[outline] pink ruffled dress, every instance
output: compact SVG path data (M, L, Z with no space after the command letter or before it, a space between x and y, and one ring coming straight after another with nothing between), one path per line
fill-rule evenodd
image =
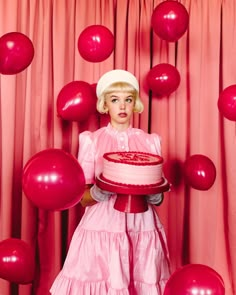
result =
M79 224L74 233L63 268L56 278L50 290L51 294L60 295L157 295L163 294L165 285L170 275L168 253L165 232L153 205L149 205L148 211L141 213L125 213L117 211L113 207L117 195L113 195L108 201L104 201L87 208ZM148 134L141 130L130 127L124 132L118 131L109 125L94 132L85 131L79 135L79 161L84 171L87 183L94 183L95 177L102 172L102 157L105 152L116 151L137 151L161 154L160 138L155 134Z

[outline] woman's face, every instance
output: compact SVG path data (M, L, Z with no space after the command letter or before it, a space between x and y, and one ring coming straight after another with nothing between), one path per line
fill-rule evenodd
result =
M128 128L130 124L131 117L133 113L135 103L135 99L134 95L130 92L119 91L115 91L110 93L105 96L105 110L107 110L110 116L112 126L120 130Z

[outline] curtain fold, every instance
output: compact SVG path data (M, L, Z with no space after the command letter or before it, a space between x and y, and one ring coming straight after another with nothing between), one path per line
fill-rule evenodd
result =
M140 82L141 89L140 94L145 106L144 112L133 116L133 125L146 131L158 133L162 139L162 151L165 162L164 171L171 184L171 191L165 194L164 203L157 209L166 231L170 251L172 272L186 263L195 263L206 264L214 269L223 277L227 295L235 295L236 273L236 236L234 228L236 221L236 205L235 201L236 189L235 177L236 171L236 123L225 119L219 112L217 105L219 94L225 87L235 84L236 70L236 61L234 57L236 48L235 28L236 16L236 4L234 0L179 0L186 7L190 18L188 31L176 43L169 43L159 38L151 29L151 19L154 8L163 1L158 0L9 0L0 0L0 37L9 32L20 32L28 36L33 43L35 51L33 61L27 69L15 75L0 75L0 128L1 160L0 173L0 241L9 238L20 238L34 247L37 270L33 284L17 285L0 278L0 294L9 295L49 295L49 289L55 277L62 267L72 235L83 214L83 209L79 204L63 212L47 212L32 205L22 191L22 171L25 164L35 153L48 148L60 148L76 156L78 152L78 134L85 130L95 130L107 123L107 117L96 114L91 115L87 121L82 123L65 121L58 117L56 105L59 92L67 83L82 80L94 85L103 73L114 68L127 69L136 75ZM115 46L113 53L103 62L96 63L88 62L80 56L77 43L79 35L86 27L94 24L106 26L114 34ZM187 158L194 154L204 154L214 162L217 173L214 185L208 191L199 191L188 186L184 179L183 166ZM177 90L167 97L159 98L148 89L146 77L150 68L160 63L169 63L176 66L182 79Z

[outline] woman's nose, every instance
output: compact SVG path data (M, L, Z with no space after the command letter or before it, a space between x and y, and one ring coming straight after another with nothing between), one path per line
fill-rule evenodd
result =
M120 109L125 109L125 102L120 102Z

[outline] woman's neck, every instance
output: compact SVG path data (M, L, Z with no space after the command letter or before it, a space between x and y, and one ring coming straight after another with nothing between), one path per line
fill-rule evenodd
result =
M130 126L130 123L122 124L111 122L110 121L111 126L115 129L120 132L127 130Z

